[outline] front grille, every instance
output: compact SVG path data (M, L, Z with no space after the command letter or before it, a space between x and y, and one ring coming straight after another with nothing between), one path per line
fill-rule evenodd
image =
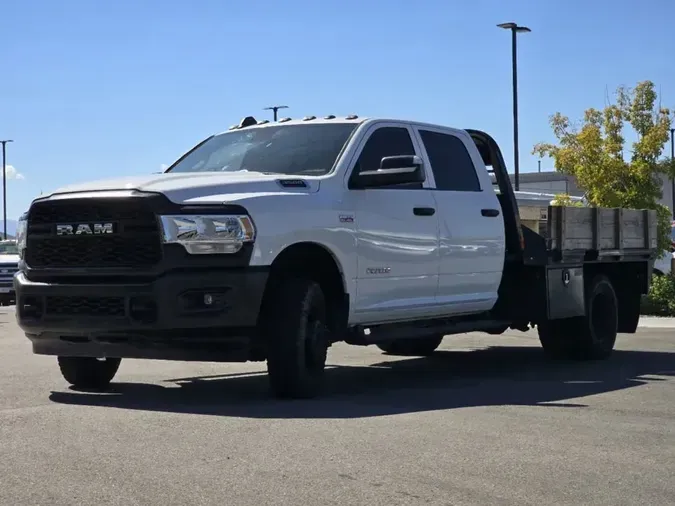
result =
M13 286L13 275L17 272L18 268L17 264L10 264L8 265L0 265L0 287L5 288L9 287L12 288Z
M60 223L80 222L84 223L91 222L122 221L155 222L154 216L144 204L145 199L131 197L123 199L76 199L70 200L38 202L31 207L29 215L29 225L49 225Z
M45 314L52 316L94 316L99 317L103 316L116 317L121 317L125 316L125 299L121 297L89 297L49 296L45 298Z
M147 198L132 197L124 199L89 199L39 202L33 205L29 211L26 256L26 262L30 268L138 268L149 267L159 262L162 254L159 227L155 215L146 203ZM96 224L109 223L114 224L114 233L108 234L56 235L56 225L69 225L76 229L79 224L89 225L92 230Z
M92 237L79 237L75 239L69 238L61 239L44 238L30 241L27 250L27 263L32 267L66 268L71 267L87 267L92 268L149 266L155 264L159 259L158 242L156 238Z

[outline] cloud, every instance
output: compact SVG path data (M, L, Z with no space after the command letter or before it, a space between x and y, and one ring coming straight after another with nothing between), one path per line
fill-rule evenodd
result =
M160 169L163 173L169 166L168 164L160 164Z
M16 180L22 180L26 178L22 174L18 172L14 166L10 165L6 165L6 178L9 180L15 179Z

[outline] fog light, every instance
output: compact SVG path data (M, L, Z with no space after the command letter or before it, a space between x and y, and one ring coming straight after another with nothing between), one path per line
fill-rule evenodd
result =
M204 297L204 305L209 306L211 306L213 303L213 296L210 294L205 294Z

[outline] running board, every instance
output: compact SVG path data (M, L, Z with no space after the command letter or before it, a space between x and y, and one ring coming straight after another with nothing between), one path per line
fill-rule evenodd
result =
M411 322L386 324L371 326L358 326L354 328L346 340L347 344L367 345L385 341L408 338L421 338L440 334L447 335L474 332L481 332L502 333L514 323L509 321L473 317L464 318L427 320Z

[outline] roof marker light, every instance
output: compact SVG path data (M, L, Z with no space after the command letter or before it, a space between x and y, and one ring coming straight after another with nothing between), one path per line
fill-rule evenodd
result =
M242 128L250 126L257 124L257 120L252 116L247 116L242 119L239 125L239 128Z

